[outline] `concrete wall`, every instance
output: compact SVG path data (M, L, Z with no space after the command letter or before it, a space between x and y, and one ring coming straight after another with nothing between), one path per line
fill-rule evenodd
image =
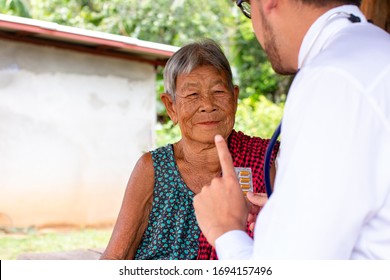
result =
M104 57L54 48L10 41L0 39L0 225L13 226L38 226L68 224L79 225L92 225L113 223L118 213L127 181L134 165L143 152L151 149L154 141L155 111L155 73L152 65L113 58Z

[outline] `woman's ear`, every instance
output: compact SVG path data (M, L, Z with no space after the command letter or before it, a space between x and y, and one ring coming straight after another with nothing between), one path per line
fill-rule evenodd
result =
M238 99L240 90L238 85L234 85L234 94L235 100L237 103Z
M240 91L239 86L235 85L234 88L233 92L234 96L235 107L235 111L237 111L238 102L239 94Z
M175 108L175 105L171 95L167 93L162 93L160 96L160 98L164 105L170 118L175 125L177 124L177 116Z

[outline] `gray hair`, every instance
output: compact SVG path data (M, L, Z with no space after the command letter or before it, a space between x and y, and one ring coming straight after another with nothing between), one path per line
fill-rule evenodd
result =
M187 44L181 48L174 54L170 58L167 63L164 70L164 84L165 92L171 95L172 99L175 100L176 92L176 83L177 77L181 74L189 74L197 67L210 65L214 67L218 72L223 73L226 77L228 85L232 92L234 89L232 73L229 62L221 48L216 42L210 39L206 39L199 41Z

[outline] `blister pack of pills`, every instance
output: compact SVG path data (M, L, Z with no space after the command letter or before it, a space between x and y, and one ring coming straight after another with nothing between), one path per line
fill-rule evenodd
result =
M250 191L253 192L252 173L251 168L241 167L235 167L236 174L239 182L239 184L244 194L245 196L249 190Z

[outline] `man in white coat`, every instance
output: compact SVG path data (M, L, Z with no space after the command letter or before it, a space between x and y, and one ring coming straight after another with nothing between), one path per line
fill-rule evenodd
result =
M282 123L280 152L274 192L260 213L256 222L254 239L249 238L244 232L248 208L239 188L226 144L220 136L215 137L224 177L215 179L194 198L194 205L199 225L210 243L215 246L219 259L390 259L390 35L367 21L359 8L360 0L257 0L245 1L237 0L238 4L246 16L251 18L254 30L275 71L281 74L297 74L288 94ZM249 196L253 203L262 204L253 200L258 196Z

